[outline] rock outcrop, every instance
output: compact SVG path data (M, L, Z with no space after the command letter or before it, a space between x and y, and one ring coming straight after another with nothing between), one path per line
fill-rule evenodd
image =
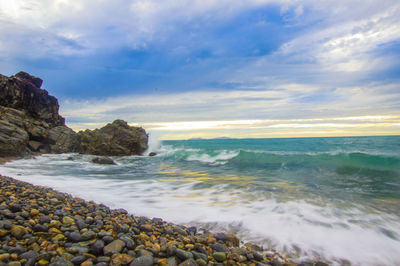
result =
M117 156L136 155L140 155L149 147L147 146L148 140L148 136L143 128L129 126L124 120L116 120L112 123L110 123L100 129L80 131L78 134L79 144L78 149L80 153L88 154Z
M54 97L49 95L47 91L40 88L42 81L41 79L30 75L24 72L19 72L15 76L7 77L0 74L0 156L23 156L37 152L54 153L74 152L78 146L78 137L76 133L65 125L65 119L58 114L59 107L58 100Z
M103 155L140 155L146 150L148 137L144 129L130 126L124 121L118 120L101 128L92 131L88 130L77 133L65 125L65 119L59 115L59 105L57 99L41 88L42 80L24 72L19 72L15 76L7 77L0 74L0 157L23 156L37 152L48 153L57 153L78 152L86 154Z
M46 122L50 126L57 126L66 124L64 118L58 114L59 108L58 100L54 97L49 95L47 91L40 88L42 84L42 79L30 75L24 72L19 72L15 76L7 77L0 74L0 105L2 106L20 110L24 110L27 115L37 120Z

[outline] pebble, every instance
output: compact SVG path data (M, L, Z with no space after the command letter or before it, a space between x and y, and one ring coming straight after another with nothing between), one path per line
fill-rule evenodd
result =
M222 262L226 260L226 253L224 252L214 252L213 255L214 259L218 261L218 262Z
M125 245L125 244L126 243L119 239L115 240L103 248L104 255L108 256L112 255L116 253L119 253Z
M154 261L153 257L149 256L140 256L132 261L132 263L130 263L130 266L152 266L154 262Z
M111 210L106 206L90 202L61 193L51 189L32 185L6 177L0 176L0 266L6 265L19 266L71 266L76 265L87 266L95 264L100 266L109 265L150 266L156 264L160 266L173 266L238 265L243 264L257 266L272 264L279 265L287 263L291 266L296 264L284 257L274 252L264 253L260 247L250 244L239 248L239 240L234 234L220 233L211 234L207 232L200 234L196 227L188 227L171 224L159 218L134 217L122 209Z

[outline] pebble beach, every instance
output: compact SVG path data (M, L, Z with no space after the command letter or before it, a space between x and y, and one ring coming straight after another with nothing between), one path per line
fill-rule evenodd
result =
M0 176L0 265L83 265L128 265L132 266L161 265L279 265L327 265L321 262L315 262L298 264L277 253L249 243L242 243L234 234L209 232L200 228L180 226L166 222L159 218L136 217L121 209L111 209L105 205L87 201L46 187L36 186L8 177Z

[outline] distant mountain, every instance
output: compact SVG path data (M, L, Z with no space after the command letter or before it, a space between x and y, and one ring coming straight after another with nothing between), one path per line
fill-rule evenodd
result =
M233 139L229 137L218 137L216 138L212 138L208 139L204 138L191 138L187 140L218 140Z

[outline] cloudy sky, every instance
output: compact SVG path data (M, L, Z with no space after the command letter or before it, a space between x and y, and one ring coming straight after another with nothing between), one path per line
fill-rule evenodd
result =
M126 120L133 125L139 125L163 139L178 139L196 137L287 137L365 135L400 135L400 2L396 0L311 0L307 1L285 0L146 0L0 0L0 73L10 75L23 70L44 79L43 87L59 99L62 115L66 117L67 124L75 129L94 128L118 118Z

